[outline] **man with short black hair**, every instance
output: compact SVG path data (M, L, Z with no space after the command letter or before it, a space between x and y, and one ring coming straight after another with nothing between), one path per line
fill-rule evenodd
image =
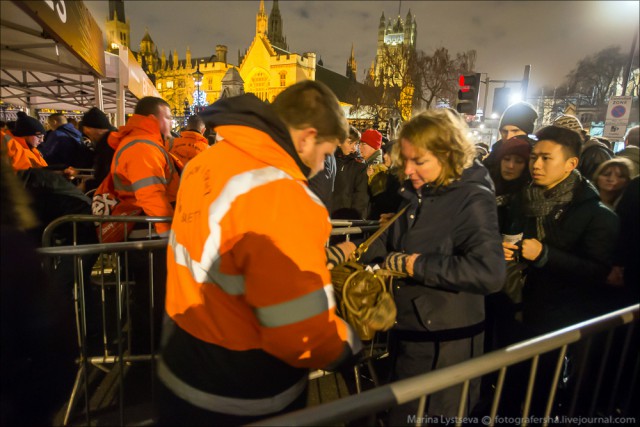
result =
M601 203L598 193L591 183L576 170L582 144L580 136L577 132L557 126L548 126L536 133L538 141L533 147L529 164L533 185L524 189L522 204L517 211L523 212L524 225L521 255L528 265L523 297L524 324L532 335L546 333L588 319L598 311L598 288L604 281L611 268L618 227L617 216ZM511 260L518 246L504 242L506 260Z
M575 116L563 114L555 119L553 125L572 130L578 133L583 143L579 155L579 162L577 168L584 177L593 181L593 176L599 165L613 157L613 152L603 143L597 139L590 136L584 129L580 121Z

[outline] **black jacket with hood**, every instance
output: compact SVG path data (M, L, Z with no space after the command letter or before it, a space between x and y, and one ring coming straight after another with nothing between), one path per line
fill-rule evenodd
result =
M473 165L464 171L461 179L439 189L425 184L417 193L406 180L400 191L404 199L401 208L408 204L409 208L371 247L364 257L365 261L379 261L390 252L420 253L414 265L414 277L396 281L393 291L398 310L396 330L413 331L420 341L437 341L467 338L482 332L484 325L484 296L499 290L504 280L505 264L498 226L495 196L488 171L476 160Z

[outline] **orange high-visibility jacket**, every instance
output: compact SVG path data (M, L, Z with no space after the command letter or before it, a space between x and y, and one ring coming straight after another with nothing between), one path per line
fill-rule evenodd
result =
M203 135L196 131L184 131L180 133L180 137L175 138L169 152L174 155L183 163L181 164L186 165L188 161L209 147L208 140Z
M22 170L34 167L47 167L48 165L37 148L31 148L23 137L12 136L10 132L6 131L0 131L0 136L3 145L5 145L8 157L14 170Z
M144 210L145 215L152 216L173 216L174 211L171 203L175 201L180 178L171 158L164 145L157 120L154 116L145 116L134 114L125 125L109 135L108 142L112 147L117 147L111 165L116 196L120 200L129 202ZM156 223L155 227L158 234L167 233L170 227L167 223Z
M248 126L224 125L215 128L222 140L191 160L183 172L168 248L168 271L165 307L170 320L163 328L163 348L158 373L163 383L177 395L191 404L210 411L236 415L265 415L281 410L297 398L305 389L309 368L333 368L359 349L360 343L351 328L337 315L324 248L331 229L327 210L319 199L308 189L306 179L296 161L269 134Z

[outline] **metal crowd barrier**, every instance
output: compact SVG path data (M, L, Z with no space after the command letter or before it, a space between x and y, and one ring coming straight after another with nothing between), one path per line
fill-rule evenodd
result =
M83 387L84 391L84 409L87 426L91 423L91 404L92 398L89 388L89 377L96 371L89 368L94 367L108 375L112 375L119 385L119 424L124 426L124 380L125 364L142 361L150 361L152 374L154 367L154 330L153 313L156 303L153 298L154 292L153 265L154 261L153 250L166 248L168 239L154 239L153 223L172 221L170 217L119 217L84 215L68 215L59 218L50 223L43 232L41 254L45 256L45 269L56 269L56 264L50 260L72 256L74 264L74 277L73 294L79 352L78 371L64 415L63 424L68 425ZM128 252L147 251L149 266L149 326L150 346L148 354L132 354L132 333L129 294L130 286L135 286L135 282L130 280ZM118 243L78 244L78 223L87 222L100 224L112 221L122 222L147 223L146 240L127 241ZM89 289L88 285L96 285L100 287L100 307L91 307L95 310L100 310L100 350L95 345L89 351L87 331L87 304L85 292ZM72 223L73 237L71 246L53 246L55 232L61 225ZM108 287L115 287L115 330L107 325L108 315L113 315L113 307L108 307L106 293ZM83 257L96 254L100 257L93 266L85 266ZM91 283L85 283L85 270L91 269Z
M636 304L560 330L530 339L450 367L396 382L325 404L300 410L250 424L257 426L321 426L347 422L378 413L389 408L419 399L419 408L413 420L414 425L480 425L493 426L497 424L526 426L530 424L540 424L544 426L551 424L611 424L617 422L611 417L617 397L623 401L618 423L637 425L637 421L631 417L622 418L628 413L634 391L637 387L640 364L637 348L631 347L638 321L640 305ZM580 369L568 413L560 417L551 413L565 356L569 345L586 339L588 349L596 333L607 333L605 347L598 350L602 351L594 388L589 390L592 394L588 414L578 414L574 413L579 393L585 392L581 388L585 372ZM508 419L499 415L499 405L508 367L531 359L531 365L521 417ZM495 372L499 372L490 411L487 415L477 417L465 416L470 380ZM544 415L539 417L532 415L531 406L540 355L560 349L550 388L539 392L548 393ZM434 393L463 383L457 416L450 419L425 416L424 411L427 397ZM612 389L604 415L598 416L595 406L601 396L605 374L611 354L610 350L615 329L627 325L619 361L613 379ZM621 390L622 375L631 371L627 390ZM635 356L635 360L629 360L629 356ZM632 370L624 371L632 366Z

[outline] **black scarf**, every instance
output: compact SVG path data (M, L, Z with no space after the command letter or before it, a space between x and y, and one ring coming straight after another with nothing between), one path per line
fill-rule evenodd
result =
M536 223L537 239L542 242L547 234L548 230L545 226L545 222L549 214L555 211L554 219L559 219L567 205L573 200L576 188L581 180L581 176L577 169L574 169L567 178L548 191L539 186L531 185L525 189L524 208L524 215L528 217L535 217Z

